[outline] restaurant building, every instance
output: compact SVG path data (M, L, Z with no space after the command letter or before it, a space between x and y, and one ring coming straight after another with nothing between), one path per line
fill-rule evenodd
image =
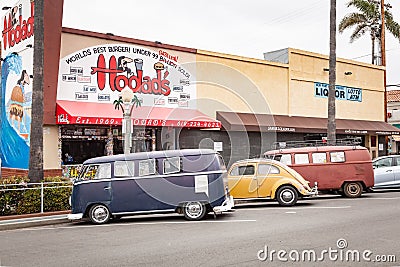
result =
M72 155L77 165L90 157L122 153L122 110L115 107L114 102L119 98L121 90L127 87L133 90L141 104L132 111L133 141L132 151L145 151L186 148L211 148L221 152L228 165L236 160L260 155L277 142L283 145L288 141L321 140L326 137L327 114L328 56L290 48L263 54L265 59L255 59L117 36L111 33L100 33L62 27L62 0L46 0L45 5L44 26L44 167L47 173L56 173L61 171L65 153ZM4 22L2 45L2 120L1 155L3 172L18 169L28 169L30 112L32 85L31 81L21 86L20 79L25 68L28 74L33 73L32 50L33 35L18 39L18 45L11 46L9 41L18 36L16 28L20 25L29 25L34 2L22 0L15 5L21 9L19 20L14 24L11 11L3 18ZM361 137L363 145L369 149L372 157L387 153L385 137L399 133L398 129L384 122L384 67L337 58L336 112L338 137ZM12 91L16 85L22 88L19 92L20 100ZM22 116L17 114L14 110L23 111Z

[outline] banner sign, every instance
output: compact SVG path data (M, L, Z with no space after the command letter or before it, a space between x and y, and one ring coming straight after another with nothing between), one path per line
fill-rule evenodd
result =
M64 100L84 102L90 102L113 103L119 96L122 89L129 88L134 92L141 102L142 106L159 106L173 108L196 109L196 101L195 68L193 63L190 70L180 63L184 57L185 62L195 62L195 55L193 54L128 44L105 44L82 49L65 57L60 60L57 100Z
M362 89L336 85L335 90L335 96L337 100L344 100L362 102ZM328 84L316 82L314 84L314 96L317 97L328 98L329 86L329 84Z

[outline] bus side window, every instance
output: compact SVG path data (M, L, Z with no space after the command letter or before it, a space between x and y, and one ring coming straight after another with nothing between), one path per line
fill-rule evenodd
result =
M283 154L278 156L280 156L280 157L279 161L277 158L277 160L286 165L288 165L292 164L291 158L291 154Z

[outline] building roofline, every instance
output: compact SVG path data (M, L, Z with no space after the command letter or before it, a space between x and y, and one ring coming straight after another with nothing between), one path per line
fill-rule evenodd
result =
M154 42L120 36L115 35L111 33L101 33L84 30L77 29L65 27L62 27L62 33L66 33L80 35L97 38L123 42L153 47L163 49L168 49L182 52L193 53L197 53L197 49L178 46L175 45L165 44L155 41Z

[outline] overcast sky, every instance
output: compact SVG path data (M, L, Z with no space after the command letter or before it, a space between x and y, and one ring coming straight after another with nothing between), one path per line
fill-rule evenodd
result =
M80 29L117 35L151 41L159 41L164 43L261 59L264 52L290 47L328 55L329 51L329 22L330 0L245 0L205 0L201 1L179 0L147 0L143 1L133 0L64 0L63 26ZM337 57L367 62L371 62L371 43L369 33L353 43L349 43L350 29L344 33L337 35ZM400 43L387 32L386 46L387 56L387 84L400 84ZM355 11L346 7L347 0L337 0L337 19L338 23L347 13ZM392 5L392 12L396 21L400 22L400 0L384 0ZM0 0L5 5L12 5L18 1Z

